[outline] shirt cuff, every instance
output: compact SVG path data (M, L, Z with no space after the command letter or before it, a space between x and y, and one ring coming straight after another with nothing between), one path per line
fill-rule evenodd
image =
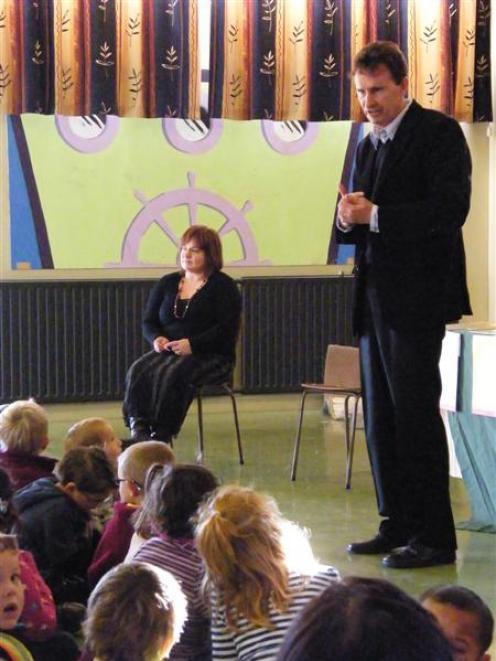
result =
M336 222L338 229L344 233L352 232L353 226L348 224L341 220L341 219L338 215L336 221Z
M369 228L370 231L375 233L379 233L378 209L378 206L374 204L372 208L370 217Z

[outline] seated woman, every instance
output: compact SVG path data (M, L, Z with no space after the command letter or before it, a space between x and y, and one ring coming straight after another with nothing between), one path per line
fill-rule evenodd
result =
M241 299L235 282L221 271L223 265L221 241L217 232L205 226L193 225L181 237L180 261L181 270L163 277L151 291L143 319L143 333L154 348L132 364L127 375L123 411L125 420L135 440L155 439L167 442L178 433L193 397L195 386L206 383L219 383L228 378L232 371L235 359L235 348L241 312Z
M309 601L317 596L338 578L338 572L332 567L319 565L313 556L308 540L297 526L282 518L276 504L272 499L249 488L228 486L219 488L200 509L196 536L197 548L204 562L211 607L212 659L249 660L267 661L275 659L286 632L294 619Z

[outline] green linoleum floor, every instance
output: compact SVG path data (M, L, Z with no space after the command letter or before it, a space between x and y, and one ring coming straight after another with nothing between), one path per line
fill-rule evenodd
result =
M241 430L246 462L243 467L238 464L233 420L228 397L207 398L204 402L205 463L223 483L236 482L270 492L277 500L284 515L310 530L313 548L320 560L335 565L342 574L352 574L388 578L414 596L433 585L449 582L462 584L475 590L485 599L492 611L496 614L496 535L458 530L459 551L456 565L418 570L389 570L381 566L379 557L349 556L344 549L349 542L362 540L374 535L378 524L375 499L362 429L357 431L356 449L351 490L347 492L344 487L345 453L342 423L321 414L319 398L309 399L305 416L297 481L289 482L289 470L299 404L299 395L237 396ZM101 416L109 420L120 437L127 437L127 432L120 416L119 402L47 405L50 422L51 444L48 451L59 457L64 432L74 422L84 417ZM180 461L193 462L196 454L197 406L193 405L173 449ZM469 518L470 508L462 480L451 479L452 497L455 520L461 521ZM496 654L496 644L491 650Z

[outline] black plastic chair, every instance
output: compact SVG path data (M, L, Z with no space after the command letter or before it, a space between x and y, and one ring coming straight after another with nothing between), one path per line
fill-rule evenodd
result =
M235 395L229 383L225 382L220 384L210 385L212 384L196 386L195 396L197 401L198 423L198 440L197 463L203 463L204 453L204 437L203 414L203 405L202 398L206 390L221 389L229 396L231 400L236 433L237 446L240 466L244 464L244 458L241 438L240 433L239 422Z

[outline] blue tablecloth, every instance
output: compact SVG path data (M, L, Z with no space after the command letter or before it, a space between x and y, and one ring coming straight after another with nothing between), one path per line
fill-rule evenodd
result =
M463 330L461 340L461 351L459 367L457 413L449 412L448 419L457 457L464 482L468 492L471 506L471 517L469 521L457 524L457 528L496 533L496 418L471 414L473 360L472 348L473 332ZM496 366L488 364L488 369L494 373Z

